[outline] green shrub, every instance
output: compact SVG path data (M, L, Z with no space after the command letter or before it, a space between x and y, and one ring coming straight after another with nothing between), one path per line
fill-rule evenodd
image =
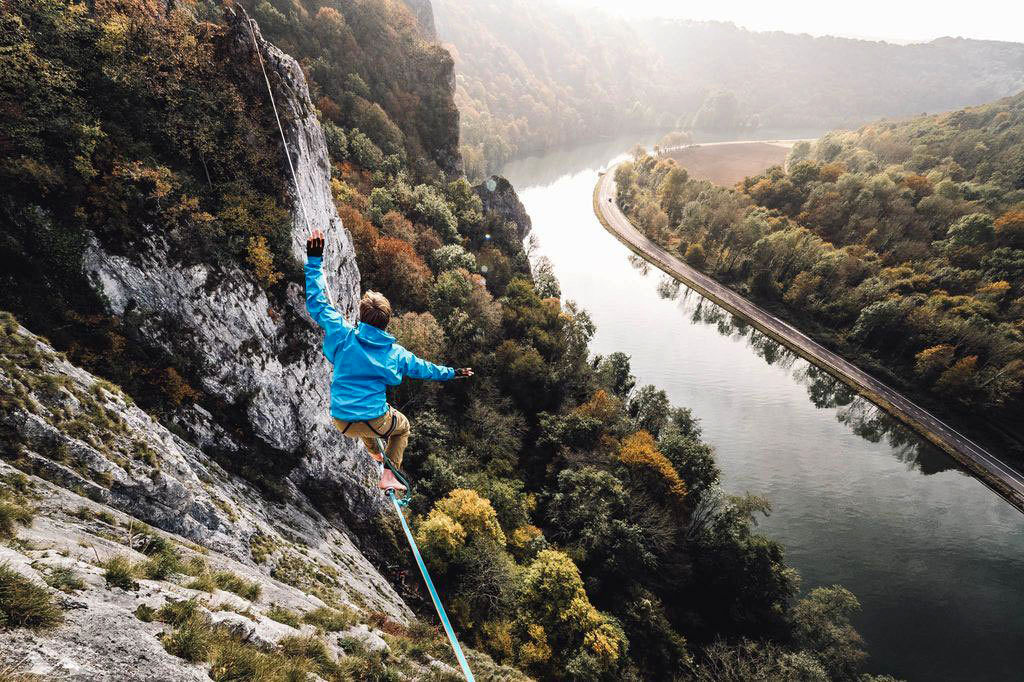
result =
M54 603L48 590L10 568L8 564L4 563L0 565L0 626L36 628L46 628L55 626L63 620L61 610Z
M272 605L266 612L267 617L284 624L297 628L300 624L300 613L276 605Z
M108 587L118 587L125 590L134 590L138 589L138 585L135 580L136 567L126 556L115 556L103 564L104 570L104 577L107 583Z

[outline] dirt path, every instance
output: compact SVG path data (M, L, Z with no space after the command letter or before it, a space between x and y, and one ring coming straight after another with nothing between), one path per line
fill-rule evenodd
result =
M902 421L946 452L1020 511L1024 512L1024 475L895 390L819 344L788 323L774 316L710 277L696 270L648 238L632 225L615 203L614 167L600 177L594 192L594 210L604 227L638 255L722 307L753 324L758 330L786 346L809 361L827 370L880 407Z

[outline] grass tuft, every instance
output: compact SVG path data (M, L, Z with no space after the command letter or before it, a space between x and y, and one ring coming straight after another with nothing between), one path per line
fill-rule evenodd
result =
M237 574L227 570L220 570L211 573L207 571L188 584L187 588L210 592L219 589L232 592L250 601L256 601L262 593L262 588L258 583L246 580Z
M72 569L68 567L58 566L50 569L44 576L44 581L51 587L67 593L72 593L85 588L85 583L77 573Z
M147 561L143 563L140 569L143 576L149 579L156 580L166 580L176 573L181 572L182 566L181 558L176 550L168 544L162 550L157 553L152 555Z
M305 623L311 624L327 632L336 632L347 629L356 623L356 616L350 609L339 609L327 607L321 607L313 611L304 614L303 619Z
M135 590L139 588L134 578L136 573L136 567L127 557L119 555L111 558L103 564L104 570L104 577L107 583L108 587L118 587L125 590Z
M165 648L171 654L190 662L202 662L208 660L209 654L214 643L214 630L206 620L198 616L193 616L178 625L172 632L165 634L162 640Z
M33 513L31 509L24 501L17 499L9 499L0 497L0 538L7 539L13 539L17 533L17 525L26 526L32 525Z
M301 625L301 614L275 604L270 607L266 612L266 616L278 622L297 628Z
M199 611L200 605L197 599L181 600L168 599L155 613L155 619L159 621L174 625L180 625L199 616L201 612Z
M49 591L12 569L5 562L0 567L0 626L33 628L38 629L53 627L62 622L63 615L59 607L55 604Z
M324 677L333 678L338 671L338 667L336 662L323 641L315 636L293 636L283 638L278 642L282 654L289 658L302 660L313 667L317 673Z
M146 604L140 604L134 612L136 616L140 621L148 623L155 620L157 612L154 608Z

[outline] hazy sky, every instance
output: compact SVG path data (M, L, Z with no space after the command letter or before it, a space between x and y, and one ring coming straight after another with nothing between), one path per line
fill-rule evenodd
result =
M567 0L571 4L599 6L610 13L628 13L632 15L677 17L686 19L728 21L753 30L778 30L816 35L825 34L897 41L926 41L942 36L951 36L1024 42L1024 3L1019 0L973 0L969 2L906 0L863 0L839 2L824 0L804 0L773 2L762 0L704 0L697 2L682 0Z

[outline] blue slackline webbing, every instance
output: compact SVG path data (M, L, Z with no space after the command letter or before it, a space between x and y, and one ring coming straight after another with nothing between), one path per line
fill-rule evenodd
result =
M475 679L459 643L455 633L428 572L403 513L402 508L392 489L385 492L393 504L413 553L415 559L426 584L432 600L467 682L475 682Z

